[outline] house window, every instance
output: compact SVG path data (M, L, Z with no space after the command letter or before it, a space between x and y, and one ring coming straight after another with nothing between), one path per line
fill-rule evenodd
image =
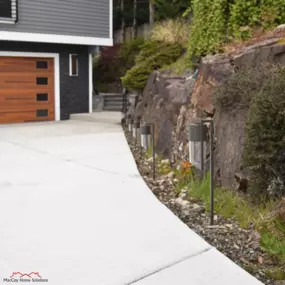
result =
M37 96L37 101L48 101L48 94L46 93L38 93Z
M2 23L13 24L17 22L17 1L19 0L0 0L0 23Z
M37 77L36 80L36 84L39 85L48 85L48 78L46 77Z
M70 60L69 58L70 64L70 76L78 76L78 55L74 54L70 54Z
M37 61L36 64L36 68L39 69L48 69L48 62L46 61Z
M36 110L36 117L48 117L48 109L39 109L41 110Z

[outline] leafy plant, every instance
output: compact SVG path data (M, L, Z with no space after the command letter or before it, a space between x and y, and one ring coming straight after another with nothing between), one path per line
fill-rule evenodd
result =
M144 40L144 39L140 37L136 38L136 39L128 41L122 44L119 51L119 57L121 64L123 67L125 72L129 69L134 66L136 57L140 51L142 44L143 46Z
M260 233L260 241L262 249L282 264L285 262L285 222L274 214L277 204L271 200L257 205L252 203L244 196L230 190L216 187L214 192L215 196L214 200L215 204L215 212L224 217L234 219L239 223L242 228L248 228L252 225L256 231ZM208 173L201 182L198 178L197 180L192 174L192 179L189 185L189 195L204 202L207 212L210 208L210 177ZM281 276L284 276L284 272L277 269L274 278L277 279Z
M260 88L253 97L249 109L249 113L246 126L246 137L244 153L244 164L252 168L252 173L251 178L253 189L261 194L279 196L285 194L285 169L284 165L285 161L285 111L285 72L283 67L272 67L274 72L269 73L260 84Z
M191 1L187 0L153 0L155 5L156 11L156 20L159 21L168 19L172 18L172 19L177 17L181 15L191 4Z
M183 51L183 47L179 43L171 44L163 42L153 41L147 41L141 46L141 50L135 60L136 64L134 67L127 71L126 75L121 78L124 86L129 88L133 90L142 91L147 81L149 74L154 70L158 69L175 61L179 58Z
M223 44L234 39L245 40L252 36L252 30L258 28L266 29L274 27L285 22L285 0L193 0L191 8L193 16L193 25L190 34L190 38L188 48L188 56L190 63L193 57L198 56L202 56L208 53L215 53L220 51Z
M192 28L190 33L190 37L188 50L189 60L191 60L195 56L201 56L206 54L215 52L218 46L224 42L227 27L226 18L227 0L193 0L193 23Z
M255 197L267 197L271 195L280 196L285 193L285 169L284 165L285 161L285 111L285 73L284 68L277 66L267 64L254 68L241 70L236 73L218 88L214 91L214 103L217 110L226 113L233 113L239 110L244 110L246 115L245 141L243 157L243 166L250 168L251 172L250 186L251 192Z

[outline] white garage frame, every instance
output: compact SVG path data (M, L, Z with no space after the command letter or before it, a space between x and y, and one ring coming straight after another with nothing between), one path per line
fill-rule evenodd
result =
M53 58L54 60L54 85L55 111L55 121L60 121L60 69L59 58L59 54L53 53L43 53L23 52L22 52L0 51L0 57L27 57L38 58L36 57L45 58Z

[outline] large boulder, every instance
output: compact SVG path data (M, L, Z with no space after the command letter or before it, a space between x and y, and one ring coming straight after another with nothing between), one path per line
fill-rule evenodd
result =
M155 135L156 151L163 154L171 159L172 151L173 132L176 126L181 107L190 103L191 99L192 91L194 87L195 80L191 78L187 78L184 76L172 76L166 72L161 73L156 71L150 75L142 95L134 113L132 115L134 119L141 118L144 122L153 123L155 124Z

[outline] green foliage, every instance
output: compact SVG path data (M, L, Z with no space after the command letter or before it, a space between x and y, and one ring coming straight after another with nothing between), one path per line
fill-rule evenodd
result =
M270 278L274 280L285 280L285 269L283 268L277 268L275 269L267 269L265 272L266 275Z
M252 176L251 178L253 190L265 195L271 195L280 196L285 193L285 169L284 165L285 161L285 111L285 75L284 68L278 67L272 67L273 72L265 77L263 82L260 82L260 88L253 97L249 109L246 127L246 137L244 153L244 164L252 168Z
M285 111L285 75L284 68L272 65L262 65L255 68L241 70L236 73L230 78L214 92L214 103L217 110L226 113L233 113L239 110L244 110L247 115L245 133L246 138L245 141L243 157L243 165L251 170L250 188L254 196L258 193L257 197L267 197L270 195L279 196L285 193L285 169L284 165L285 161Z
M285 261L285 244L284 239L278 239L276 236L266 232L262 234L261 239L261 247L262 249L267 251L268 252L273 256L279 256L277 257L284 261Z
M200 179L194 178L194 176L191 176L191 181L189 184L190 188L189 189L189 195L203 201L205 204L206 210L209 211L210 209L210 177L209 173L203 178L201 182Z
M176 75L183 75L188 67L187 57L184 53L177 61L167 66L163 67L163 70L171 70L171 74Z
M124 75L126 71L135 65L135 58L138 54L140 50L140 46L145 42L142 38L136 38L138 39L128 41L122 44L118 52L111 57L97 56L99 57L94 58L93 67L94 68L95 80L94 82L97 90L101 92L108 92L108 83L112 83L116 82L120 83L120 77Z
M229 23L231 31L233 34L235 38L246 39L249 35L249 30L247 29L243 29L240 27L253 26L257 25L259 16L259 8L257 4L257 0L251 0L247 1L241 0L236 0L232 6L231 5L230 18Z
M189 6L191 1L187 0L153 0L155 5L156 12L155 16L156 20L160 21L172 18L175 18L181 15L184 11L188 9Z
M193 26L190 35L189 46L188 51L190 62L194 56L202 56L208 53L214 53L218 51L223 43L233 39L244 40L250 37L253 29L261 27L261 28L266 29L274 27L285 22L285 0L193 0L192 6L193 18Z
M240 70L237 72L216 89L214 91L213 101L216 108L218 110L225 113L233 112L236 110L248 110L252 99L255 93L259 91L262 83L266 80L267 76L272 76L276 71L272 66L268 65L262 65L262 66L254 68Z
M285 161L285 111L285 73L284 68L272 65L262 65L255 68L241 70L236 73L230 78L214 92L214 103L217 110L226 113L233 113L238 110L243 110L247 113L245 133L246 137L245 141L243 159L243 165L250 168L251 172L250 189L254 195L258 192L260 197L265 197L270 195L279 196L285 193L285 169L284 165Z
M143 45L144 41L144 39L139 37L135 39L128 41L121 45L121 47L119 53L119 57L120 61L124 68L124 72L125 72L129 69L134 66L135 62L135 57L139 54L141 46Z
M272 201L268 201L266 204L262 203L258 205L254 205L243 196L230 190L221 188L215 188L215 212L220 215L226 218L234 219L239 223L242 228L248 228L252 226L261 234L261 239L260 241L262 249L281 263L285 263L285 224L279 218L272 214L276 208L277 204ZM205 204L206 210L209 211L210 207L210 177L208 173L201 182L193 176L189 187L189 195L203 201ZM277 279L285 273L277 269L271 275L275 274L274 279ZM246 268L251 272L252 268Z
M270 28L280 24L284 23L285 19L285 0L246 0L236 0L232 6L231 9L230 21L229 22L231 31L235 37L243 39L243 34L245 30L240 27L255 27Z
M227 0L193 0L193 24L190 36L188 52L191 61L193 56L201 56L207 53L213 53L219 45L223 43L225 38L226 28L226 18Z
M183 47L179 43L171 44L162 42L152 41L147 41L141 46L141 50L135 60L136 64L134 67L127 71L126 75L121 78L124 86L129 88L133 90L142 91L147 81L149 75L153 70L158 69L175 61L179 58L183 51Z

